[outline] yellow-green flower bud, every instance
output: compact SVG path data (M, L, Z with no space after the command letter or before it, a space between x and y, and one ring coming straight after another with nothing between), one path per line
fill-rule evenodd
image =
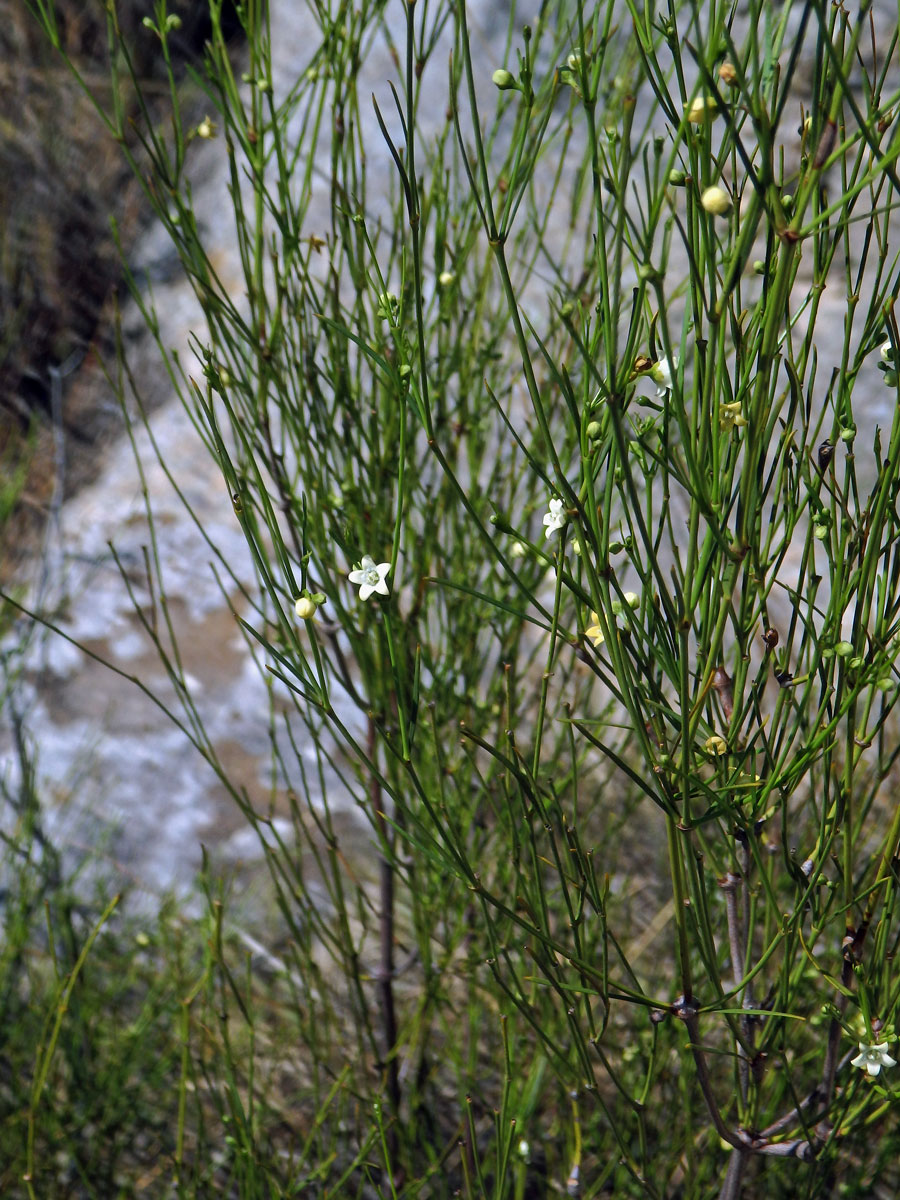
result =
M725 215L732 209L732 201L724 189L718 186L712 186L705 189L701 195L701 205L704 210L714 215Z
M686 109L687 121L695 124L703 124L714 115L717 108L717 100L713 97L696 97Z

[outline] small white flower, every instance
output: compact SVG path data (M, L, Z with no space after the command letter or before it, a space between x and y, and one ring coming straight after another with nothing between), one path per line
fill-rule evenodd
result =
M312 619L315 614L317 606L313 600L305 596L301 596L296 599L294 607L297 617L305 621Z
M852 1060L850 1064L866 1070L869 1076L876 1077L880 1072L882 1067L891 1067L896 1065L896 1060L887 1053L889 1043L886 1041L882 1043L871 1045L863 1043L859 1043L859 1054Z
M611 605L612 612L616 619L616 623L619 628L627 628L630 623L630 614L628 610L634 610L640 607L640 599L636 593L632 592L625 592L623 595L623 601L617 600L612 600Z
M545 538L549 538L555 532L561 529L564 525L567 519L562 500L551 498L549 502L549 509L548 513L544 515L542 523L545 527Z
M893 347L889 339L882 344L880 351L880 357L882 361L889 364L893 362Z
M649 375L657 385L657 396L661 397L672 388L673 373L677 368L679 360L675 355L671 361L665 358L659 360L650 368Z
M359 598L365 602L374 592L386 596L390 595L389 587L386 582L386 578L390 570L390 562L384 562L376 565L371 556L365 554L361 561L360 567L349 572L349 582L360 587Z

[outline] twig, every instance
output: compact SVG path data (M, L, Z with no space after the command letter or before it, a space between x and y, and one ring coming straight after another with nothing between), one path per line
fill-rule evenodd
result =
M709 1114L719 1136L734 1148L743 1150L747 1148L747 1142L726 1126L714 1096L707 1063L700 1044L699 1027L696 1007L682 1002L675 1005L674 1012L685 1023L690 1039L689 1047L695 1062L699 1082Z
M397 1050L397 1026L394 987L394 869L386 851L392 837L384 811L381 784L374 771L370 776L369 794L374 821L385 847L380 854L380 908L379 917L380 963L376 977L381 1004L386 1089L391 1119L386 1128L386 1141L392 1173L396 1175L398 1140L396 1125L399 1119L401 1096ZM377 734L374 716L369 716L367 732L367 751L370 762L375 760Z
M734 1148L731 1153L724 1182L720 1190L718 1200L735 1200L739 1195L744 1173L749 1155L747 1150Z

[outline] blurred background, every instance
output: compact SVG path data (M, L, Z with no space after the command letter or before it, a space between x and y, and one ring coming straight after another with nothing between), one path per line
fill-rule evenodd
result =
M87 96L43 34L23 0L0 0L0 345L0 516L12 512L15 520L3 522L0 567L5 578L43 526L54 496L69 495L94 474L103 442L121 423L120 411L103 379L100 358L111 349L111 331L116 302L123 297L123 272L110 221L114 221L126 256L149 219L140 187ZM108 103L111 84L107 5L99 0L62 0L57 5L60 41L100 104ZM157 38L141 24L150 7L136 0L121 0L114 9L155 120L164 120L170 104ZM205 6L177 0L168 6L183 22L171 41L188 111L202 105L203 96L188 74L200 61L209 26ZM135 113L136 101L124 70L117 72L127 113ZM232 12L227 27L234 38L240 28ZM129 149L140 157L139 139L133 136Z

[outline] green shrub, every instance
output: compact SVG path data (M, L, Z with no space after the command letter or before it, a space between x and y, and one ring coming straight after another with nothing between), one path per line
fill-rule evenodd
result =
M186 1012L186 1043L219 1084L235 1132L224 1145L238 1194L393 1196L737 1196L744 1184L772 1196L863 1195L896 1183L894 913L900 810L893 801L900 596L896 288L897 37L872 10L751 0L740 22L731 6L557 3L527 26L512 7L504 61L477 60L464 5L408 3L400 35L390 5L314 9L321 37L288 85L273 75L269 18L255 3L244 6L248 68L237 78L214 5L204 76L214 133L227 147L241 297L217 275L183 171L194 128L144 126L148 187L208 322L194 333L201 368L168 358L203 444L219 463L257 571L252 591L218 558L215 569L271 691L272 802L290 806L293 838L254 808L215 756L163 621L142 615L185 705L184 723L266 845L284 929L279 986L291 998L273 1055L285 1064L281 1113L304 1132L280 1158L253 1106L254 1077L224 1033L224 1062L203 1058L203 1032ZM372 869L345 856L324 778L337 770L372 832ZM396 66L376 87L375 116L394 169L389 189L377 177L364 69L385 42ZM214 973L258 1045L261 1021L221 955ZM158 3L151 27L165 59L173 23ZM121 111L105 114L121 138Z

